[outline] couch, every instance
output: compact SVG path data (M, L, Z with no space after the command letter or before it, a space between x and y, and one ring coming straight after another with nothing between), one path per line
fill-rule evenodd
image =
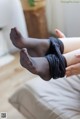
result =
M60 78L56 80L52 79L49 81L45 81L43 80L39 77L37 77L31 80L27 81L25 85L22 86L9 98L9 102L20 112L28 119L80 119L80 75L76 76L74 76L67 78L65 77L61 79L62 78Z

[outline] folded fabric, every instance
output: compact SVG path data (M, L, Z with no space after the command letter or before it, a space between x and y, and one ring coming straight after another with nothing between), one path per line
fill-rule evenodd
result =
M58 47L61 53L61 55L64 51L64 46L61 40L58 39L60 38L51 37L49 38L50 46L46 54L46 55L50 54L54 54L55 52L54 48L54 44Z
M58 78L64 77L65 75L65 69L67 65L65 57L60 53L63 53L64 49L63 51L64 48L63 43L61 41L51 37L50 40L50 47L48 53L46 54L49 54L45 56L47 59L49 63L50 69L51 78L57 79Z

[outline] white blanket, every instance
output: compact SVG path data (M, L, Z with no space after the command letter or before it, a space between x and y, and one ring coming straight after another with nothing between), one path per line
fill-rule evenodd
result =
M10 103L15 107L25 116L29 119L80 119L80 76L72 76L74 77L60 79L56 80L44 81L38 77L34 79L29 81L20 89L10 98Z

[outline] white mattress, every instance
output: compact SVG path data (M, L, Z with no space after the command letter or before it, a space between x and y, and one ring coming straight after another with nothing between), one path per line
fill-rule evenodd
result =
M80 119L80 76L72 76L74 77L60 79L56 80L53 80L53 79L47 82L48 81L44 81L38 77L34 79L29 81L14 94L11 96L9 100L12 105L16 108L28 119Z

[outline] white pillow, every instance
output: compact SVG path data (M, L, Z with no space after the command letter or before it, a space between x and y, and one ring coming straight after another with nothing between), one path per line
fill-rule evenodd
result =
M9 99L10 103L22 113L26 118L31 119L80 119L80 76L75 76L71 77L66 79L67 78L65 78L54 80L53 79L49 81L44 81L40 78L38 77L34 79L29 81L20 89Z

